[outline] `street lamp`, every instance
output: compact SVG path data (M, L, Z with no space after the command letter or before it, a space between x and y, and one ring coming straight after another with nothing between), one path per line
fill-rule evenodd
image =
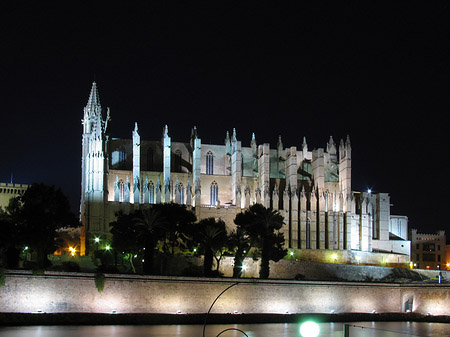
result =
M320 331L320 329L317 323L310 321L306 321L308 322L304 322L300 327L300 333L302 337L316 337L319 335Z

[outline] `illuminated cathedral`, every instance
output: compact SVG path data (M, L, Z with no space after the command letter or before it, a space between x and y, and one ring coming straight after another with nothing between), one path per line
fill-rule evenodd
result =
M390 199L387 193L356 192L351 189L352 172L351 145L349 137L336 144L331 136L324 148L310 150L304 137L301 146L284 146L280 136L275 148L266 143L258 143L254 134L249 145L242 144L235 129L224 132L224 143L215 145L203 143L194 126L190 138L181 142L173 141L167 125L163 127L160 135L153 135L153 140L141 140L137 122L128 140L108 137L107 130L111 112L107 108L106 115L101 107L97 87L94 81L85 109L82 124L82 161L81 204L80 208L82 225L81 253L86 255L96 238L110 239L109 223L115 220L115 214L120 210L127 212L147 207L151 204L172 202L186 205L194 211L198 219L210 217L221 218L232 231L235 216L253 204L258 203L279 211L284 217L285 224L283 228L287 248L304 252L306 256L323 256L329 252L337 252L347 262L363 260L369 263L379 258L387 262L404 263L409 261L410 243L407 239L407 217L390 215Z

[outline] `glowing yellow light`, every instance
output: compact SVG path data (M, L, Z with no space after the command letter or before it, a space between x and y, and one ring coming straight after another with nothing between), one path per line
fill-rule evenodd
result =
M338 257L336 253L333 253L331 256L333 260L337 260L337 256Z
M410 269L413 269L414 265L412 261L411 261L409 265L410 265Z
M76 250L74 247L70 247L67 249L69 249L71 256L75 256Z
M320 333L320 329L317 323L310 321L303 323L300 328L300 333L302 337L317 337L319 334Z

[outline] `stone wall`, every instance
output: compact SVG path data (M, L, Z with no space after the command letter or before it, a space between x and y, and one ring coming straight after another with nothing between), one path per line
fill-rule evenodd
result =
M5 285L0 288L0 312L43 312L138 313L205 313L218 295L229 286L239 282L224 293L212 309L212 313L327 313L360 312L364 313L403 312L407 301L412 305L412 311L421 314L450 315L450 285L413 285L323 282L235 279L217 279L174 277L147 277L131 275L106 275L103 292L99 292L95 285L95 276L91 274L46 272L45 275L35 276L28 272L7 271Z

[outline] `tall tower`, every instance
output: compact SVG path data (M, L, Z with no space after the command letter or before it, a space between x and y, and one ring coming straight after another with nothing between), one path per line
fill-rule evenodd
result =
M80 254L83 255L89 251L89 239L90 235L107 231L105 220L105 208L107 197L107 186L106 182L107 176L107 145L108 139L106 135L107 124L110 119L108 108L106 118L103 119L101 106L96 83L93 82L88 102L84 110L84 117L82 121L83 130L82 137L82 152L81 169L82 173L81 182L81 192L80 215L82 225Z

